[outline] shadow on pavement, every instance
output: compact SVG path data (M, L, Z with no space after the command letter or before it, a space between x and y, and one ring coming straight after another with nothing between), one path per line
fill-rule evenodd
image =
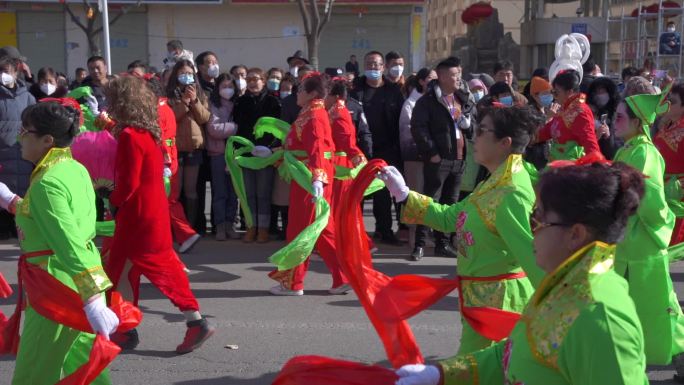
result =
M458 302L457 298L453 297L445 297L430 307L425 310L439 311L443 311L458 312L459 310ZM361 307L360 301L356 300L344 300L342 301L338 301L328 302L327 304L332 306L345 307Z
M172 384L176 385L265 385L270 384L276 377L277 373L268 373L256 378L246 379L229 376L219 378L194 380L175 382Z

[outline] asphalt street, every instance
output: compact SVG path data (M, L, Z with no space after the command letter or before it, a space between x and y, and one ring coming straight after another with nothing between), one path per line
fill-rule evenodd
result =
M182 315L149 283L143 283L141 307L145 317L139 329L141 342L136 350L121 354L111 367L113 383L130 385L145 384L206 385L215 384L268 385L286 361L296 355L313 354L389 366L379 339L354 295L329 296L330 277L322 261L312 261L303 297L274 297L266 290L275 284L266 275L272 268L266 258L283 243L273 242L262 245L252 244L248 245L238 241L217 242L210 238L204 238L191 253L181 257L191 270L190 277L193 289L200 302L203 312L217 328L217 334L199 350L183 356L176 355L173 351L182 338L185 328ZM454 355L458 345L460 324L456 294L452 294L409 321L424 354L429 361ZM419 262L406 262L407 248L380 246L380 252L374 257L375 267L388 274L412 273L438 277L451 276L455 273L456 260L428 256ZM19 250L15 243L8 241L0 244L0 270L16 289L16 266ZM0 360L0 384L10 384L14 365L14 357L2 356ZM648 370L652 384L671 384L672 368L665 367ZM680 297L684 296L684 262L673 265L672 275ZM13 310L15 296L7 300L0 300L0 309L7 314ZM227 345L237 345L238 349L228 349Z

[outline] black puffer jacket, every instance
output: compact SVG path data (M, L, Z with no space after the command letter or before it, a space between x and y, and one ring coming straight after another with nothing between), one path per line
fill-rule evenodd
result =
M441 92L436 82L431 84L427 93L417 101L413 110L411 121L411 131L417 146L419 157L423 160L427 160L438 154L443 159L453 160L457 157L455 145L456 141L455 123L448 109L441 99ZM461 130L462 135L466 138L472 137L472 128L475 122L476 110L474 100L468 90L464 88L456 91L454 95L461 105L461 113L471 118L470 128Z
M28 90L25 83L21 80L17 80L16 87L12 90L0 85L0 182L5 183L11 191L23 197L28 187L30 177L33 167L31 163L22 159L20 145L17 141L18 135L22 126L21 117L23 110L29 106L36 103L35 99Z

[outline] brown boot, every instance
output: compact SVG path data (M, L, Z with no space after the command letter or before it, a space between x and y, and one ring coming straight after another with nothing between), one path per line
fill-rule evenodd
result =
M246 243L252 243L255 241L257 233L257 229L253 227L249 228L248 228L242 240Z
M258 231L257 239L257 243L265 243L269 241L269 233L268 228L259 228Z

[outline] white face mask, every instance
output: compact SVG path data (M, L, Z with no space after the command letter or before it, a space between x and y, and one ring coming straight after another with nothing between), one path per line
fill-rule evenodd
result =
M212 78L214 78L218 77L220 69L218 64L212 64L207 70L207 75Z
M50 83L44 83L40 84L40 90L48 96L53 94L56 90L57 86Z
M6 87L10 87L14 85L15 80L13 76L5 72L4 71L1 75L1 81L2 85Z
M289 73L290 71L290 74L296 78L297 78L299 70L299 67L291 67Z
M396 65L398 66L394 66L389 69L389 75L393 78L398 78L402 76L404 69L404 67L400 65Z
M219 94L222 98L227 100L231 99L234 95L235 91L233 88L224 88L219 90Z
M676 31L675 27L669 27L666 29L668 30L666 31L671 33Z
M289 91L281 91L280 94L280 98L283 99L284 99L290 95L291 95L291 92Z
M247 86L247 83L245 79L240 77L240 78L237 79L237 84L240 90L245 90Z

